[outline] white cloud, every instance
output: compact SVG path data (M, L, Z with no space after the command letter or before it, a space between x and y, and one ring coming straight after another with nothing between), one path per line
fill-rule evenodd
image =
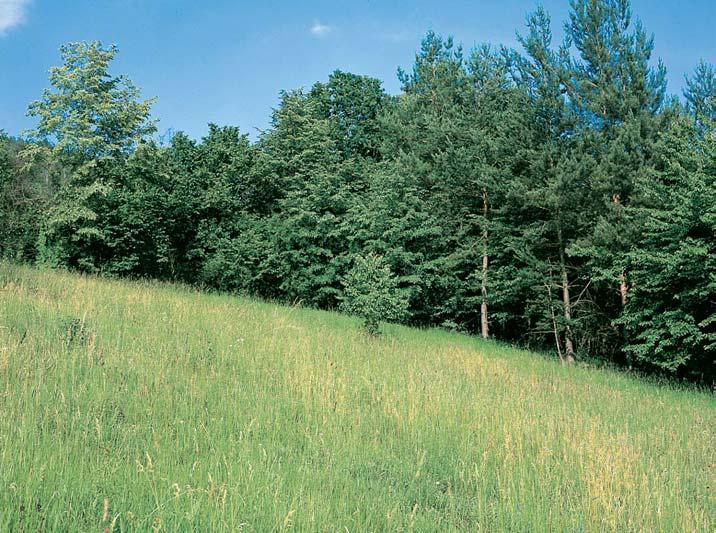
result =
M333 28L330 26L319 23L321 22L316 21L310 29L311 34L318 37L321 37L331 32Z
M26 10L29 5L31 0L0 0L0 36L10 29L23 23L25 19Z

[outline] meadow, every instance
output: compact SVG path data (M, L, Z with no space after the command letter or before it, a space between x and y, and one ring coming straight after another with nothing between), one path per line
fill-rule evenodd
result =
M450 332L388 325L377 339L363 334L358 320L335 313L280 306L225 294L205 294L192 289L153 282L128 282L20 267L5 263L0 264L0 531L275 531L289 529L300 531L705 531L716 531L716 399L707 391L647 381L621 373L579 365L567 368L549 357Z

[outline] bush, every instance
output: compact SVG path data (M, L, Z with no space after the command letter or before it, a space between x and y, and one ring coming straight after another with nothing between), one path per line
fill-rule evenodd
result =
M348 313L356 315L364 319L364 328L370 334L375 335L379 334L379 322L384 321L398 321L403 319L407 313L408 299L398 287L397 280L381 256L372 253L366 256L356 256L353 267L347 274L343 282L345 290L341 300L341 309Z

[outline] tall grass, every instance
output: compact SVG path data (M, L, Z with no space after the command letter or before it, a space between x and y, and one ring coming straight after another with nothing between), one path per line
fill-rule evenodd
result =
M208 295L167 285L110 281L1 264L0 269L0 531L70 530L75 531L225 530L270 531L293 528L302 531L463 530L480 531L715 531L716 401L707 393L654 385L606 370L564 367L545 358L460 335L390 326L381 339L362 336L357 321L337 314L276 306L224 295Z

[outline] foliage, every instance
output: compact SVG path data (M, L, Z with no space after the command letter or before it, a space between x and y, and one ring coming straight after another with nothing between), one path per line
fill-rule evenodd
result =
M109 65L119 51L115 45L104 47L99 41L67 43L59 49L64 65L51 68L49 78L52 90L45 90L41 99L30 104L29 115L38 118L38 125L31 134L33 139L52 142L53 152L77 165L86 161L130 153L142 139L156 130L149 111L154 100L139 101L140 92L126 76L111 76L108 71Z
M55 191L55 181L52 175L56 169L50 164L38 164L31 168L26 165L21 155L28 145L24 142L4 136L0 130L0 257L31 262L37 259L36 244L43 225L44 214Z
M716 68L702 60L696 68L692 76L686 78L686 87L684 91L684 96L687 108L693 117L696 125L700 130L707 128L709 124L716 120Z
M648 205L636 215L643 223L639 247L632 250L629 257L633 272L633 297L619 321L626 326L628 334L627 350L644 365L668 373L676 373L712 382L716 375L716 253L716 129L699 142L694 141L695 132L691 130L686 117L682 118L666 132L659 145L660 161L657 171L647 185L649 190Z
M374 254L363 256L359 255L355 257L355 264L347 274L343 282L345 289L341 299L341 307L343 311L363 318L365 330L370 334L375 335L379 333L379 324L383 321L399 321L404 318L407 308L407 300L399 288L397 280L381 256Z
M104 47L98 42L76 42L63 45L60 50L64 65L50 69L51 90L45 90L43 98L30 104L28 114L38 119L37 127L29 134L34 144L28 147L24 155L30 162L54 160L62 167L62 174L42 232L43 249L51 255L46 258L50 263L76 267L91 271L102 270L103 262L111 253L103 217L106 199L115 186L118 168L144 138L156 130L149 114L153 100L139 101L139 90L124 76L111 76L108 71L109 64L118 52L116 46Z
M709 382L714 379L713 195L714 191L714 67L702 61L687 79L683 105L665 94L665 68L653 55L654 39L633 14L629 0L571 0L562 43L554 43L551 18L542 6L528 16L517 50L486 44L466 51L450 37L427 32L409 68L399 70L400 95L387 95L378 79L338 70L306 90L283 90L268 129L254 142L237 127L209 124L207 135L197 141L180 132L161 145L152 140L151 104L127 78L109 73L118 49L95 42L67 44L61 48L62 65L50 70L50 87L29 109L38 126L22 140L0 137L0 256L83 271L177 281L326 309L342 308L358 314L377 305L369 330L384 318L421 326L443 326L555 352L567 363L586 357L632 369ZM390 297L354 287L360 273L382 279ZM368 297L360 310L346 302Z

